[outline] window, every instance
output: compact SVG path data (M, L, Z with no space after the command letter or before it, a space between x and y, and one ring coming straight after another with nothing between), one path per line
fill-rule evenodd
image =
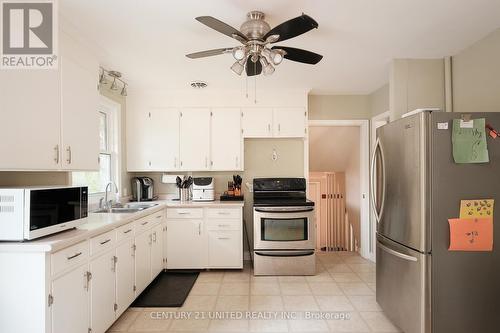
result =
M106 185L111 181L115 182L119 187L119 177L120 173L119 162L119 113L119 107L114 106L113 103L104 101L99 108L99 146L100 150L99 157L99 171L95 172L72 172L72 185L88 186L89 190L89 194L97 196L104 194Z

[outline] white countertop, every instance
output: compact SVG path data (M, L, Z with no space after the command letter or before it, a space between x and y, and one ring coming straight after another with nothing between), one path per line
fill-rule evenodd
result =
M56 234L31 241L19 242L8 242L0 241L0 252L55 252L116 228L123 225L152 214L166 208L193 208L216 207L244 207L244 201L234 201L188 202L184 202L169 200L161 200L147 203L159 203L156 206L133 213L90 213L88 217L83 219L84 223L76 228Z

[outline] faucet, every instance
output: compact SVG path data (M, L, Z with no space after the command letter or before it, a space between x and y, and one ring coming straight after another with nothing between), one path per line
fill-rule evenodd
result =
M105 191L104 204L104 208L108 210L110 210L112 207L113 200L112 199L108 201L108 193L111 185L113 185L115 187L115 191L116 195L118 193L118 189L117 185L113 182L111 180L106 186ZM102 204L102 199L101 197L101 203L99 204Z

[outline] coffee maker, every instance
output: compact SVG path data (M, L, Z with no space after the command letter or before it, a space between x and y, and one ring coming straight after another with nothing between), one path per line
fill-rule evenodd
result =
M152 178L148 177L133 177L132 180L132 191L133 201L150 201L154 200L154 182Z

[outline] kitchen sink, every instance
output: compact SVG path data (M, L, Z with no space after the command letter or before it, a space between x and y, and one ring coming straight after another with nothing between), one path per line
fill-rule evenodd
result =
M94 212L97 213L133 213L144 210L145 209L153 207L159 205L156 203L142 203L139 202L135 203L119 204L114 206L110 209L100 209Z

